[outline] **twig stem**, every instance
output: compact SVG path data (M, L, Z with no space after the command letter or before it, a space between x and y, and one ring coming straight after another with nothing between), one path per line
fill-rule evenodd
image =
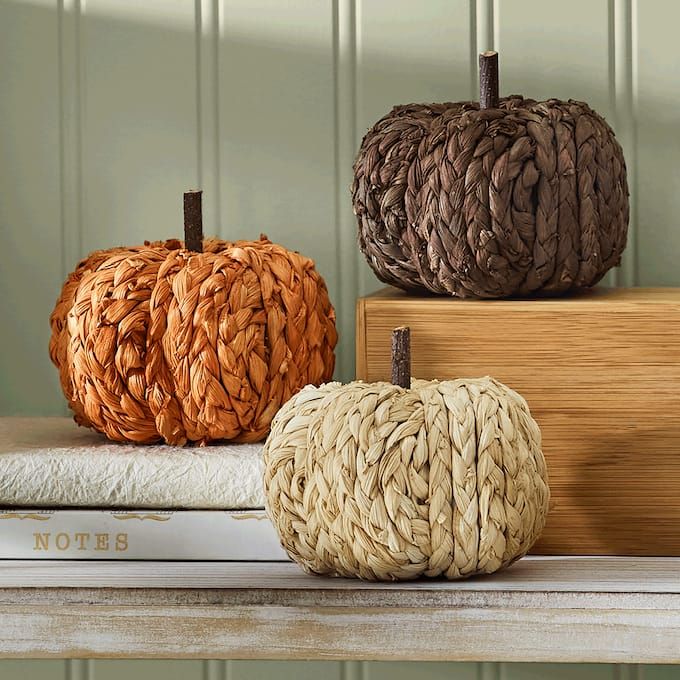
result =
M410 329L407 327L398 327L392 330L391 358L392 378L392 383L404 388L410 388L411 384L411 367L410 344Z
M494 51L487 51L479 55L480 102L480 109L497 108L499 100L499 83L498 60L498 53Z
M203 251L202 242L203 238L202 217L202 190L184 192L184 221L185 243L186 249L199 253Z

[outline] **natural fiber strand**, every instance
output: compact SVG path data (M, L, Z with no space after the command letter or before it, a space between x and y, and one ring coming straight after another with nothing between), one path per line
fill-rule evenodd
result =
M527 553L543 529L548 508L549 492L545 463L540 447L540 432L521 396L493 379L444 381L414 381L410 390L386 383L327 384L319 388L305 388L284 405L273 421L271 433L264 446L267 509L289 554L309 572L382 580L445 576L452 579L499 570Z
M204 241L204 253L191 253L175 240L93 253L68 277L51 318L50 356L60 371L61 385L78 422L105 433L112 440L142 442L163 440L172 444L217 440L254 441L263 439L279 406L306 384L318 384L332 377L336 342L335 317L324 282L310 259L263 239L259 241Z
M501 297L536 293L555 294L596 284L610 268L618 264L625 246L629 213L626 171L622 150L607 122L583 102L552 100L540 102L515 96L501 99L498 108L481 110L475 102L398 106L368 130L354 165L353 202L359 225L359 245L380 280L404 289L424 290L461 297Z

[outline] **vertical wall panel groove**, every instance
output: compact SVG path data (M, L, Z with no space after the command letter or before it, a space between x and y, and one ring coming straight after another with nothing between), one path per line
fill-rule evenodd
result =
M638 170L639 157L638 153L639 107L639 82L638 78L639 60L639 52L638 35L639 25L638 0L631 0L631 34L630 38L631 50L631 108L632 122L631 129L632 137L629 141L630 149L634 156L629 164L629 171L632 167L632 174L629 180L631 188L631 220L632 226L631 239L633 251L633 257L632 268L634 285L640 285L639 242L639 200L640 190Z
M477 680L501 680L502 674L502 667L500 663L490 662L481 662L477 664Z
M341 665L341 680L365 680L366 672L365 662L353 661L344 661Z
M491 29L493 41L492 49L498 51L500 48L500 0L493 0L491 10L492 14L491 19Z
M354 325L354 305L357 295L357 269L356 227L352 210L349 190L352 180L352 168L356 137L356 17L354 0L334 0L333 11L334 118L335 193L334 220L336 254L337 289L336 306L340 336L346 338L352 337ZM352 343L344 342L344 350L338 354L337 374L343 381L354 377L354 355Z
M641 676L640 671L640 666L636 664L628 664L630 665L619 664L613 668L613 676L614 680L640 680Z
M224 0L214 0L215 31L214 65L215 115L217 135L216 159L217 177L216 197L217 215L217 220L219 227L218 235L222 238L226 239L230 238L227 229L228 221L222 182L227 173L224 169L228 167L229 160L224 158L222 151L224 141L221 136L223 123L222 119L222 111L221 88L224 84L224 76L221 64L223 43L226 38L225 22L226 18L226 4Z
M59 79L60 111L59 130L60 150L60 177L62 260L62 273L64 279L82 255L82 98L81 94L82 82L80 16L85 0L60 0L58 6L59 44Z
M94 680L94 675L93 662L90 660L78 660L72 659L66 661L66 680Z
M474 100L478 98L477 75L478 51L477 28L477 20L478 4L486 0L470 0L469 5L469 43L470 53L469 57L470 77L470 99Z
M354 51L353 51L355 67L354 90L354 109L353 114L355 122L354 147L353 152L358 150L366 130L363 125L359 128L359 122L361 118L361 114L364 110L364 100L363 96L364 88L364 38L362 22L364 0L353 0L354 12L354 21L353 25L354 37ZM357 275L357 294L364 295L369 290L371 279L364 257L355 243L354 253Z
M83 73L81 63L81 4L85 0L59 0L58 7L59 125L59 176L61 259L61 279L65 278L82 256L82 102L81 90ZM59 408L64 415L68 412L66 403L62 402Z
M197 180L195 186L202 187L203 179L203 154L202 143L203 135L202 131L203 125L203 89L202 76L203 70L202 66L203 34L203 27L204 15L202 7L202 0L194 0L194 49L195 53L194 57L195 75L196 113L196 168Z
M613 48L614 122L616 134L624 149L627 165L630 194L631 213L627 248L623 255L621 266L617 273L617 281L619 285L632 286L638 284L637 259L637 161L636 138L636 120L634 106L634 64L636 60L633 37L634 33L633 0L613 0Z
M608 93L609 97L608 106L609 111L616 112L616 48L617 44L616 27L616 0L607 0L607 18L608 26L607 30L608 54ZM613 287L618 286L621 278L621 273L620 268L614 268L609 271L602 280L602 284Z
M195 0L196 24L196 82L197 104L197 185L204 190L203 201L203 211L206 236L216 234L223 237L220 210L220 183L219 96L219 0Z
M476 15L475 58L473 67L476 81L477 65L476 54L483 51L497 49L495 46L494 25L494 0L476 0ZM477 98L477 92L475 89L475 98Z
M230 676L228 674L228 661L220 660L205 660L203 663L203 680L230 680Z
M620 39L617 33L617 0L608 0L608 62L609 84L609 107L611 111L616 111L616 93L617 59L616 54Z

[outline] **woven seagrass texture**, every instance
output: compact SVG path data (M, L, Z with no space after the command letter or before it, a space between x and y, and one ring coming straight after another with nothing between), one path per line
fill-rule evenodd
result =
M453 579L499 570L526 554L542 531L548 509L549 493L545 463L540 447L540 432L522 396L490 378L441 382L413 380L411 390L386 383L331 383L317 388L307 387L286 403L274 419L265 447L265 494L268 512L289 555L308 572L383 580L394 580L443 576Z
M622 150L607 122L583 102L551 99L543 103L513 95L500 100L499 107L481 110L475 102L398 106L374 125L364 137L354 166L353 207L358 220L360 246L378 279L398 287L463 297L495 298L536 293L556 294L596 284L611 267L618 265L626 243L629 209L625 162Z
M217 440L256 441L265 437L278 407L306 384L318 384L330 379L334 370L335 316L325 284L311 260L262 238L258 241L203 241L203 253L188 252L178 240L93 252L67 279L51 316L50 357L59 370L62 388L78 423L105 433L110 439L143 443L163 440L171 444Z

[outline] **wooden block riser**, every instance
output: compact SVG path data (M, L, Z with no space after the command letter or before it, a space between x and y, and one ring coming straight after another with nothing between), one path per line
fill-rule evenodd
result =
M464 301L440 298L416 298L391 289L359 300L357 310L357 378L372 381L390 379L389 350L391 328L402 324L412 327L412 372L415 377L444 379L491 375L523 394L542 430L544 451L549 468L553 505L544 535L533 551L540 554L680 555L680 289L645 289L617 290L599 289L573 298L519 301Z

